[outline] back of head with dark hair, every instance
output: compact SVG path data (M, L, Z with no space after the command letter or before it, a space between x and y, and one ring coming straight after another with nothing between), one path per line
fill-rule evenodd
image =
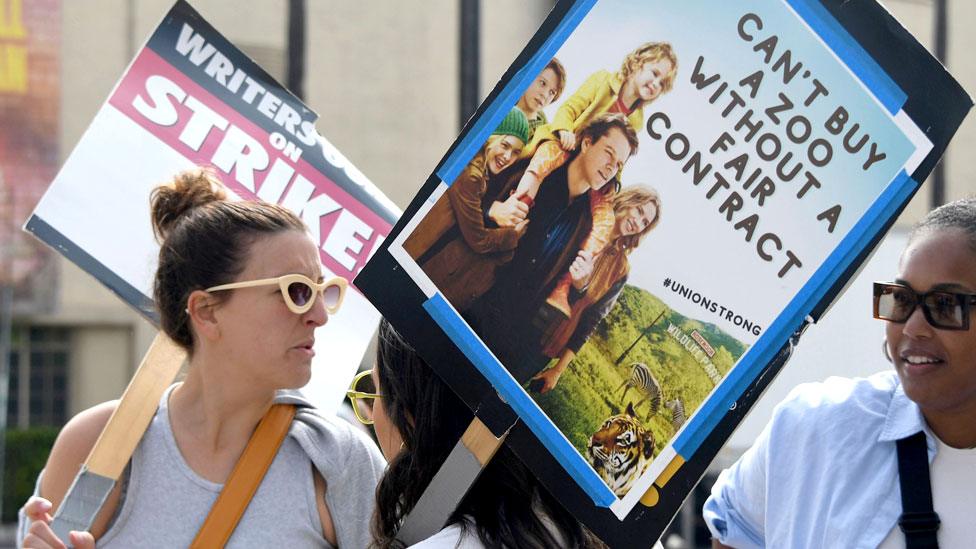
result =
M920 221L916 224L911 233L910 241L918 235L925 232L938 230L957 229L965 233L968 239L971 248L976 254L976 197L968 197L945 204L931 211Z
M591 143L595 143L602 137L606 135L614 128L619 129L625 136L631 148L630 155L632 156L637 153L639 142L636 132L629 123L626 117L619 113L604 113L594 118L587 124L581 128L578 133L578 143L581 143L583 139L589 138Z
M229 282L244 269L250 245L258 238L289 230L306 231L304 223L290 211L277 205L260 202L226 201L224 192L213 174L203 168L177 174L171 184L157 187L152 193L150 201L153 230L161 244L154 284L154 298L163 331L188 352L192 352L194 340L186 312L187 300L191 292ZM215 300L222 297L214 294Z
M443 382L387 322L382 319L378 336L377 361L379 387L385 412L404 439L404 448L389 464L387 471L377 488L377 507L373 522L375 545L380 548L401 547L394 537L403 520L414 506L473 418L473 414L454 392ZM585 529L550 496L512 451L504 445L495 455L448 521L449 524L463 524L467 530L466 535L477 535L488 548L604 547L602 543Z

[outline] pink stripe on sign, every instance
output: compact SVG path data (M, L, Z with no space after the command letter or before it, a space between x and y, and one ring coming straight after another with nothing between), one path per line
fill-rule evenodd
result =
M337 274L352 280L365 263L379 238L385 238L392 228L390 224L301 158L296 163L271 145L271 134L214 96L148 48L143 48L109 100L111 105L195 164L213 166L224 184L244 199L262 199L282 204L310 219L318 217L320 255L324 265ZM254 102L254 116L265 116L257 110L258 96ZM298 141L284 130L280 133L293 142Z

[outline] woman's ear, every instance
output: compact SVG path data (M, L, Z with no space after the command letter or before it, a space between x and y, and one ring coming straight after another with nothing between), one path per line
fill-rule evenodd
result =
M194 334L203 339L214 340L220 337L220 327L215 312L217 301L213 295L202 290L195 290L188 296L186 312L193 330Z

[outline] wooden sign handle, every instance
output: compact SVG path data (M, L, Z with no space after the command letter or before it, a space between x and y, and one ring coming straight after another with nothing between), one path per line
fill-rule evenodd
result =
M163 333L158 333L154 339L136 372L124 392L118 406L108 421L86 460L88 471L117 480L124 469L156 411L162 394L175 378L186 358L186 352Z
M68 534L70 530L88 531L98 512L120 476L156 412L162 394L175 378L186 358L185 351L164 334L158 333L123 394L118 406L109 419L55 514L51 527L55 534L62 540L68 540Z
M501 446L507 435L497 436L476 416L466 430L404 521L403 525L397 533L397 539L409 546L430 537L442 529L447 519Z

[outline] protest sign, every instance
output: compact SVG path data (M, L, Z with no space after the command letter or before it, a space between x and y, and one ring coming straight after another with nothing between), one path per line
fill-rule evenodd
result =
M497 392L519 417L507 441L565 505L609 544L648 544L659 536L719 448L787 358L790 340L821 315L935 165L972 102L945 70L878 4L775 0L747 4L701 0L684 2L606 0L561 2L450 150L357 283L384 314L416 345L434 369L476 410ZM563 78L549 63L555 57L565 73L563 96L549 105L519 100ZM525 140L511 111L517 105L530 114L541 106L548 121ZM503 147L522 148L522 159L512 162Z
M317 115L217 32L185 2L179 0L167 14L125 72L24 227L98 279L148 318L154 319L151 288L158 250L149 219L149 192L156 186L171 180L176 172L201 164L211 167L235 198L277 202L301 215L319 246L325 276L340 275L351 280L388 233L399 211L314 128ZM369 341L378 313L358 291L349 292L338 318L317 336L312 380L303 391L322 409L334 410Z

